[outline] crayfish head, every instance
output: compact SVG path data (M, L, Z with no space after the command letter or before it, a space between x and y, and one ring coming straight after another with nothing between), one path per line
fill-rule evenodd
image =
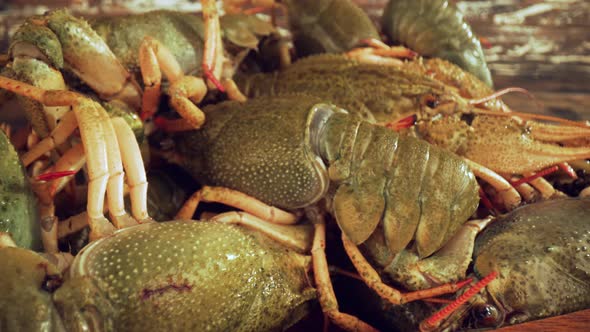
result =
M94 284L90 277L76 277L66 281L61 288L56 291L53 296L54 303L61 316L64 325L67 331L109 331L113 330L113 323L111 318L114 316L112 307Z
M472 323L471 325L476 328L497 327L503 322L504 316L503 310L499 309L499 307L494 304L486 302L482 302L474 304L472 308L470 309L469 318Z
M473 129L469 124L458 117L450 116L441 116L428 121L424 121L416 123L416 129L419 135L419 137L434 145L460 155L464 154L465 146L473 130Z
M497 328L503 325L506 316L503 308L490 294L485 288L479 293L471 299L464 305L458 308L438 326L438 330L452 330L475 329L484 329Z
M473 131L471 124L473 120L473 110L474 106L470 105L468 101L452 91L446 91L443 90L435 92L429 91L429 92L419 95L414 116L415 120L413 130L418 137L427 141L432 144L443 148L455 153L460 154L464 149L468 139Z
M61 320L51 299L53 291L61 284L61 275L56 267L39 254L26 249L14 247L0 248L0 256L2 280L0 284L0 325L3 330L14 331L36 331L40 330L51 331L64 331Z

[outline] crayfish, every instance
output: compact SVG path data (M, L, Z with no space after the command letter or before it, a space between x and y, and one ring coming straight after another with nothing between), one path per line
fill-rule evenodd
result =
M177 217L191 217L200 201L216 201L239 207L247 212L232 215L233 221L272 235L277 240L300 250L308 249L302 235L296 242L290 234L300 231L291 225L297 220L296 216L276 207L291 211L304 210L308 219L316 220L314 240L318 238L318 232L324 232L323 209L333 215L341 229L344 246L360 274L370 287L393 303L403 303L457 289L457 284L444 285L423 291L403 293L382 282L378 274L358 248L389 277L412 289L423 289L458 280L466 271L474 238L483 223L464 223L474 213L479 201L477 181L466 163L451 153L414 138L402 136L386 128L361 120L342 109L316 98L303 95L254 98L245 103L227 102L207 107L208 120L200 130L179 133L175 137L175 151L167 157L181 165L204 184L223 187L206 187L192 196ZM328 280L325 259L314 241L314 273L323 309L331 319L347 329L365 325L361 322L339 311ZM439 268L450 263L444 256L454 257L453 262L458 268L448 274ZM223 220L228 216L222 215L212 219Z
M30 184L18 155L4 131L0 130L0 167L0 232L4 232L12 234L12 239L20 246L28 249L41 250L39 224L39 216L36 206L36 199L31 189Z
M556 164L590 158L590 150L586 139L590 132L590 128L587 124L552 118L562 123L557 125L534 121L524 121L516 117L535 118L531 115L502 111L506 106L499 102L481 107L471 101L478 100L487 89L478 84L470 84L478 80L450 63L435 59L424 62L420 59L404 63L400 66L386 66L358 62L341 55L317 55L303 59L278 72L249 75L238 77L238 84L248 97L297 93L314 95L348 110L360 118L375 122L424 139L432 144L443 147L466 158L476 175L493 185L499 194L499 199L509 210L519 205L521 201L520 194L502 176L526 176ZM467 82L467 89L447 84L448 76L461 74L459 82ZM550 197L556 190L540 185L540 189L544 197ZM436 67L443 77L439 79L428 74L429 69Z
M474 256L474 273L480 279L494 271L498 276L488 284L481 293L468 300L467 305L459 308L448 319L436 323L438 330L450 326L468 328L496 328L551 316L564 314L590 307L590 260L586 249L590 241L590 202L587 198L577 199L568 198L552 200L531 204L521 207L501 217L482 231L475 242ZM431 329L435 326L428 326L425 320L422 329Z
M46 105L72 105L78 122L90 173L87 212L93 242L82 249L69 268L69 278L64 278L61 269L43 256L26 249L16 247L9 234L0 233L0 252L4 280L0 297L0 324L10 330L102 330L109 331L154 329L179 331L194 330L273 330L291 325L307 313L309 300L315 298L315 291L308 282L309 258L280 246L262 235L236 226L187 220L175 220L158 224L148 216L146 199L147 181L138 144L129 126L120 117L110 118L99 104L81 95L66 91L46 91L23 83L0 77L0 86L15 93L23 94ZM123 208L123 168L127 171L131 194L132 218ZM110 214L115 226L104 217L102 208L106 191L108 193Z
M587 138L590 133L589 124L514 112L496 98L480 44L458 10L447 1L411 1L391 0L383 11L381 26L390 39L406 43L424 56L437 56L453 61L456 65L438 58L427 59L416 58L416 54L390 48L378 41L378 34L368 18L354 3L346 0L327 0L308 5L308 1L282 1L287 10L295 44L303 55L319 53L341 53L337 56L329 56L304 58L278 72L239 79L238 83L247 96L272 95L291 93L303 93L318 96L365 118L402 131L407 131L433 144L441 146L466 158L479 179L489 184L483 189L493 195L495 206L488 204L491 209L510 210L522 203L562 196L543 176L562 168L575 179L574 169L566 163L590 157ZM361 41L373 40L369 49L352 49ZM401 61L397 57L414 59ZM338 20L341 16L352 20ZM432 30L430 26L442 26ZM394 66L401 70L387 68Z
M279 1L287 6L295 47L303 53L332 53L301 59L278 72L237 77L237 89L232 80L234 66L225 61L214 1L204 2L205 19L167 11L85 21L58 10L28 19L15 35L4 74L21 81L0 77L0 88L7 89L32 106L31 121L43 140L22 157L25 167L55 147L61 151L40 163L50 174L67 169L80 170L87 160L88 200L79 220L90 228L89 243L69 262L52 263L59 255L56 234L68 233L54 215L53 200L68 179L54 180L36 192L45 228L42 233L46 253L42 256L17 246L8 234L0 232L0 254L7 282L0 291L0 325L9 322L9 329L102 330L283 330L305 316L316 298L327 317L346 330L375 330L362 319L341 311L331 282L326 249L327 228L334 220L347 256L365 284L388 303L399 305L461 290L473 256L477 278L496 273L500 276L485 289L495 306L475 310L476 323L461 319L462 312L425 328L457 327L463 324L496 326L565 312L537 301L562 289L565 295L558 303L568 311L588 306L586 299L569 301L578 289L584 294L588 285L567 279L560 288L542 289L524 278L538 275L523 273L515 260L494 247L498 242L519 255L537 251L543 264L556 251L573 251L569 243L547 243L548 230L539 228L538 243L512 244L532 237L528 217L546 220L551 225L555 216L543 217L561 210L551 203L518 209L497 221L476 241L476 237L494 218L475 219L482 191L477 181L491 183L508 211L521 203L519 195L507 179L526 178L548 166L590 157L588 125L563 121L559 126L542 123L510 110L494 96L480 47L460 15L444 1L437 1L427 16L422 8L431 3L391 1L385 12L393 17L391 39L402 40L409 21L432 36L412 14L452 23L441 34L460 30L459 49L439 44L433 51L417 49L425 55L447 56L480 76L484 82L445 60L416 58L415 54L378 43L379 34L371 22L351 1ZM156 111L162 90L170 96L170 104L186 121L155 121L177 130L191 130L173 134L174 150L158 150L206 186L192 195L175 217L168 217L180 199L168 183L151 201L143 161L129 122L150 118ZM191 221L201 201L220 202L242 210ZM568 213L576 223L555 222L566 234L585 220L587 201L577 200ZM226 90L231 101L199 108L208 89ZM350 50L368 38L377 49L369 52ZM355 14L351 24L334 18L336 10ZM381 61L380 55L397 56L399 50L408 60ZM156 219L173 220L155 224L150 202L163 212ZM35 217L9 230L18 238L19 226L34 225ZM258 48L256 36L242 45L248 49ZM65 81L62 73L74 74L81 82ZM66 139L79 128L81 145L74 139ZM572 255L574 264L582 264L586 256ZM12 304L26 297L29 301L17 309ZM482 297L465 307L481 308ZM122 197L130 195L130 215ZM275 30L264 23L261 35ZM515 295L530 290L527 301ZM105 108L130 109L106 114ZM36 210L24 202L26 213ZM75 88L89 95L63 90ZM407 17L394 8L406 8ZM502 140L493 131L502 129Z
M65 10L53 10L39 16L30 17L21 25L12 38L8 54L10 61L3 71L3 75L46 89L76 89L89 90L104 102L119 102L139 113L144 121L156 112L162 90L166 90L173 108L181 114L192 128L198 128L205 119L198 105L209 89L217 89L227 93L230 98L243 99L232 80L234 65L227 60L222 43L237 45L240 50L255 48L260 35L270 34L274 29L270 24L251 16L240 16L224 17L221 31L215 1L203 1L203 18L186 13L161 10L134 15L110 17L96 17L88 21L71 15ZM67 108L47 107L20 97L35 130L43 138L47 137ZM62 74L68 74L78 79L65 81ZM167 81L163 85L163 75ZM226 38L222 40L222 32Z

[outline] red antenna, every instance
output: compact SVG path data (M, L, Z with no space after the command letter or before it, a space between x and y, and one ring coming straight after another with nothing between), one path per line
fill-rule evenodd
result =
M420 325L420 331L428 331L438 326L439 322L443 319L447 317L460 306L463 304L475 295L488 284L497 277L498 273L494 271L487 276L483 279L478 282L458 298L452 303L446 306L442 309L424 321Z
M39 175L36 178L37 181L49 181L68 176L76 174L77 172L76 170L72 170L70 171L66 171L50 172Z

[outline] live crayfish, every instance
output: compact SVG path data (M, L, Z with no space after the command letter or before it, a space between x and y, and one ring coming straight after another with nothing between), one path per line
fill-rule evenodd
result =
M202 115L189 98L198 101L206 94L205 84L194 78L183 74L207 72L206 68L201 70L202 53L207 49L206 42L212 38L222 40L215 33L207 39L204 30L210 24L214 24L208 30L219 33L215 28L216 13L210 2L206 2L203 7L211 19L204 22L199 16L169 11L155 11L137 15L109 18L98 18L89 23L82 19L74 17L64 10L54 10L43 15L29 18L15 33L9 51L11 61L4 70L4 74L45 89L64 90L68 89L62 76L62 71L72 73L90 87L108 109L114 110L111 114L122 117L135 125L137 137L141 137L143 129L135 113L141 103L143 119L155 111L160 93L160 67L170 82L169 92L172 105L187 111L194 127L203 120ZM48 150L58 145L62 154L67 154L67 158L62 158L74 170L80 170L84 163L84 155L80 146L69 149L64 143L77 126L76 116L72 113L67 113L68 107L43 105L25 96L16 94L24 104L34 130L44 140L22 156L26 167ZM272 29L270 25L253 17L226 17L223 22L229 22L225 31L230 41L242 47L249 48L255 47L255 34L271 33ZM219 77L223 62L221 45L213 48L216 58L202 60L209 66L213 66L214 76ZM58 185L53 185L44 196L43 202L49 205ZM139 88L137 74L141 69L146 89L145 93ZM65 163L56 164L54 171L62 171ZM236 29L242 29L244 25L252 29L236 34ZM194 84L203 89L196 93ZM241 24L236 28L234 19ZM194 93L201 94L196 98Z
M390 0L384 9L381 19L381 25L384 32L393 41L403 43L425 56L431 56L448 60L474 75L489 86L493 86L491 75L486 63L480 41L463 18L463 14L456 8L455 4L447 0L426 0L410 1ZM436 26L435 30L431 26Z
M0 154L2 157L0 161L1 176L0 183L0 232L6 232L11 233L14 241L20 246L30 249L38 250L41 249L39 226L39 219L36 207L36 199L30 187L29 181L18 155L6 134L0 129Z
M205 1L203 5L205 20L198 16L185 13L166 11L155 11L134 15L94 18L89 22L71 15L65 10L52 10L43 15L28 18L13 36L9 51L10 61L3 74L46 89L68 89L60 71L72 74L89 87L103 101L117 100L137 111L141 107L143 119L150 117L156 110L162 87L162 73L169 81L167 89L172 107L182 114L193 127L199 127L204 117L195 103L201 102L208 90L204 80L190 75L204 76L232 98L243 98L233 87L231 76L234 67L225 60L215 1ZM234 16L223 18L226 39L230 43L245 49L256 48L257 36L271 33L274 29L270 24L253 17ZM25 110L34 109L29 112L35 131L44 139L55 126L55 122L65 113L64 108L39 110L39 105L27 101Z
M403 43L421 55L437 57L450 61L476 76L488 86L493 86L490 72L485 61L480 42L463 19L461 12L449 0L423 1L390 0L383 10L381 18L381 30L392 42ZM402 50L387 49L382 45L371 43L378 49L368 49L351 50L364 46L363 44L381 40L378 29L362 9L351 0L330 0L312 1L282 0L278 2L285 6L288 14L289 24L297 54L301 56L323 53L347 53L351 56L371 61L388 63L377 58L381 55L413 57L412 53Z
M148 228L152 226L148 225L145 225L143 226L136 226L139 227L143 227ZM374 242L378 243L383 239L378 239ZM298 98L304 99L308 97L295 97ZM301 281L301 279L300 278L296 278L297 280L295 281ZM177 289L174 286L179 286L176 284L171 288ZM333 310L333 307L328 307L328 309ZM183 289L184 289L181 284L181 286L178 288ZM374 246L374 248L379 248L379 246ZM427 279L432 277L428 275ZM334 194L334 192L330 192L330 194ZM92 255L95 255L97 253L92 253ZM376 128L375 132L379 131ZM469 195L472 197L474 197L474 195ZM467 174L469 174L469 172L464 173ZM215 119L212 121L216 121ZM452 278L456 278L458 277L454 277ZM287 282L290 283L291 281ZM427 102L429 101L427 100L426 100ZM338 111L335 112L338 113ZM265 178L263 177L262 177L263 179ZM466 214L468 213L466 212L465 212ZM386 243L385 243L386 245L388 244ZM374 282L374 280L371 281ZM205 129L208 130L210 129ZM471 176L466 176L469 177ZM354 109L353 107L352 109ZM214 124L213 126L215 126ZM410 145L412 145L411 143ZM469 182L471 182L470 180ZM277 196L279 196L278 194ZM106 242L105 240L104 242ZM383 244L382 242L381 244ZM370 247L369 245L368 247ZM150 294L152 294L151 292ZM246 128L247 130L247 127Z
M493 271L498 272L498 277L489 283L482 292L468 302L467 306L460 308L437 327L494 328L567 313L590 307L590 257L586 251L590 242L590 202L588 198L574 199L570 198L545 201L523 206L500 218L486 228L476 239L474 251L474 271L477 277L481 278Z
M590 201L586 198L566 198L539 202L520 207L509 213L498 217L480 233L476 239L473 255L473 285L496 271L497 276L463 305L459 306L446 318L435 312L438 304L421 302L409 303L400 307L369 297L362 306L371 305L374 312L370 322L384 330L409 331L447 331L497 328L590 308L590 300L588 296L590 289L587 248L589 235ZM464 293L462 289L455 297L460 298Z
M171 221L166 223L137 225L120 231L113 236L94 242L77 255L66 280L52 264L37 254L20 248L1 248L2 270L5 281L2 285L0 326L12 331L23 330L74 331L88 328L101 331L156 331L217 330L266 331L286 328L303 317L309 309L309 301L315 297L315 291L308 283L306 272L310 262L308 257L283 249L268 238L237 226L195 221Z
M47 92L23 83L0 77L0 86L16 93L23 93L45 104L72 105L79 122L82 139L87 154L90 177L88 205L89 223L97 239L79 253L70 268L69 277L64 283L59 269L40 255L7 242L5 234L1 234L2 273L7 281L2 284L0 327L10 329L68 331L92 329L109 331L146 329L183 331L188 330L271 330L285 328L306 314L308 302L316 296L306 274L310 258L281 247L263 235L230 225L177 220L159 224L154 223L146 212L145 177L138 146L131 130L121 118L109 119L101 105L74 93L65 91ZM122 230L113 233L101 212L105 191L121 204L124 196L109 179L122 185L123 178L115 176L122 172L121 158L130 177L133 219L121 224L121 217L112 218ZM111 211L120 207L110 205Z
M382 15L382 28L391 39L408 43L424 55L439 56L450 60L463 67L465 71L439 58L424 60L420 58L413 61L390 61L380 56L399 56L396 51L376 45L379 49L362 52L350 51L350 46L364 39L375 39L376 31L366 16L356 5L346 0L325 0L306 7L307 1L283 1L287 8L295 42L305 53L342 53L363 63L357 64L340 59L326 57L312 60L304 59L277 74L270 74L265 78L255 77L240 86L251 92L246 95L274 94L300 92L317 95L351 110L355 109L368 119L376 118L381 122L397 128L404 128L414 124L413 133L433 144L440 145L467 158L478 177L491 184L496 203L509 210L520 204L522 195L527 202L562 195L542 178L531 181L532 187L525 183L513 188L503 177L514 180L520 177L527 178L537 172L560 163L588 158L590 152L586 138L590 133L588 124L567 122L560 127L530 120L538 117L524 114L505 114L510 109L500 101L485 97L494 95L489 74L479 42L463 19L462 15L449 1L412 1L390 0ZM393 74L403 78L393 78L387 66L399 66L403 71ZM326 18L330 12L340 12L332 19ZM372 70L363 67L367 63L373 64ZM338 17L354 17L349 21ZM438 30L428 27L442 25ZM371 75L379 78L375 84ZM389 74L375 74L380 70ZM480 77L483 82L466 71ZM356 107L348 107L353 102Z
M494 172L506 175L524 175L563 162L585 159L590 157L590 150L585 139L590 133L590 127L581 123L567 123L558 125L529 121L525 122L512 118L512 114L502 111L506 106L500 103L482 106L475 105L471 100L478 99L488 90L472 76L449 63L438 59L409 61L399 67L361 63L339 55L319 55L305 58L278 72L252 75L237 78L238 84L246 95L253 96L299 93L315 95L349 110L361 118L371 121L395 126L399 120L407 121L409 114L415 124L410 129L410 133L465 157L478 176L492 182L502 192L508 195L502 201L510 210L520 203L520 197L505 180L497 176ZM436 67L443 77L439 79L431 77L428 73L431 67ZM454 86L447 83L455 74L459 84L467 82L465 86Z
M291 223L296 219L273 208L258 209L259 201L288 210L301 209L307 211L319 201L335 218L342 231L343 242L356 267L369 286L394 303L413 301L433 293L443 293L457 288L453 285L412 293L402 293L383 283L378 274L358 251L359 245L383 273L412 289L422 289L457 280L465 273L470 257L470 243L479 229L477 225L463 225L475 210L479 200L475 178L466 164L454 155L414 138L401 136L391 130L362 121L333 105L321 103L322 99L301 95L254 98L245 103L229 102L207 107L208 120L200 130L180 133L175 138L176 150L171 159L183 166L197 179L208 185L222 186L253 196L257 201L216 187L207 187L193 195L187 206L203 201L237 202L238 206L252 214L240 215L241 223L272 232L276 226L269 226L258 218L282 224ZM320 294L321 305L330 318L347 329L353 329L357 323L339 312L335 302L323 302ZM451 255L459 268L449 274L437 264L439 256ZM183 217L192 216L193 206L182 212ZM445 243L454 243L440 250ZM455 235L455 241L448 241Z

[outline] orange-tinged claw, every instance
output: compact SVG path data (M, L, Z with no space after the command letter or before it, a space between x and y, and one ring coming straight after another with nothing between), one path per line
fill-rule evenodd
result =
M564 125L557 125L534 122L523 123L517 119L510 119L515 113L484 112L472 121L470 137L459 148L462 156L502 174L523 174L538 171L561 163L590 158L590 147L586 141L590 135L590 127L583 124L561 119ZM580 146L564 146L559 143L572 142L577 139L581 140ZM546 117L542 117L544 121Z

